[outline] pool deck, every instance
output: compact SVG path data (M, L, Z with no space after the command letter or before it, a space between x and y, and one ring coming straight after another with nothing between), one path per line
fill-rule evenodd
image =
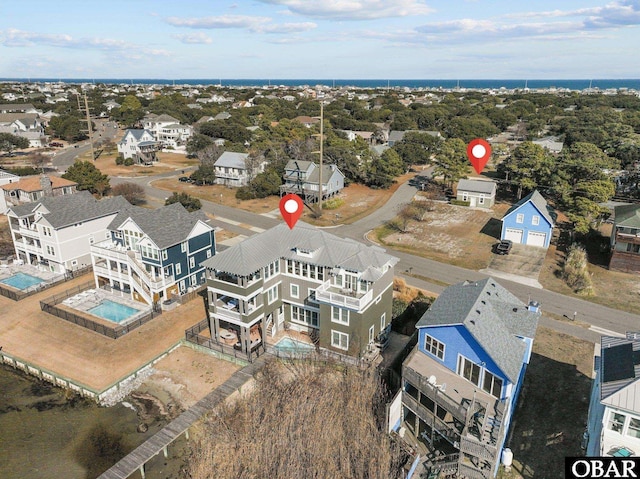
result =
M77 314L80 313L86 315L89 319L103 323L107 326L112 327L116 325L124 325L136 319L149 313L151 309L149 306L131 299L127 295L110 292L100 289L89 289L64 300L59 306L63 306ZM122 321L116 322L90 312L91 309L100 305L105 300L107 300L133 308L139 311Z
M77 286L91 279L91 275L84 275L35 294L18 303L0 296L0 345L6 353L99 391L104 389L158 356L185 337L185 330L200 321L205 315L202 299L198 297L191 301L161 315L117 340L111 339L41 311L39 301Z

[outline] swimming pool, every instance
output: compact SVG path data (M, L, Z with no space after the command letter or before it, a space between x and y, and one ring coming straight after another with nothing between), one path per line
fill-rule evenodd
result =
M278 341L274 346L277 350L284 352L310 352L315 351L315 346L305 342L295 340L289 337L285 337Z
M21 290L24 290L32 286L36 285L45 281L41 278L36 277L31 275L19 272L11 276L0 281L0 282Z
M100 304L88 310L89 313L116 323L120 323L139 312L139 310L120 303L109 300L103 300Z

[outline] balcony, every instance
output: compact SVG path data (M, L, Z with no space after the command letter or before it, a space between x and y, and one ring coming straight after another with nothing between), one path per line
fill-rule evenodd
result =
M640 235L631 234L627 233L616 233L616 243L636 244L640 245Z
M371 289L365 293L346 289L331 284L331 280L324 283L316 289L316 299L317 301L358 311L363 310L373 297L373 293Z
M100 242L91 245L91 253L103 257L113 258L127 263L127 248L123 246L120 246L110 240Z

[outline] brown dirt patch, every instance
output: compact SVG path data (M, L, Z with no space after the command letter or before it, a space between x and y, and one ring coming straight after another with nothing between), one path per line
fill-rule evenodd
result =
M190 407L225 381L241 367L230 362L219 359L207 354L196 351L188 347L182 346L154 365L154 374L147 379L137 391L153 395L159 399L165 404L177 404L179 408L183 410Z
M197 186L190 183L181 182L176 178L169 178L154 181L152 186L172 192L183 192L200 199L223 205L241 209L259 214L266 213L278 208L280 198L272 196L262 199L247 200L243 201L236 199L235 194L238 188L230 188L223 185L207 185Z
M479 269L486 268L492 256L491 248L499 235L499 220L509 206L505 204L497 204L493 210L487 211L435 202L433 211L427 212L421 222L411 220L405 233L395 231L386 226L381 227L376 230L377 237L383 244L424 257L471 269Z
M111 176L120 176L129 177L148 176L177 170L198 164L198 160L189 158L182 154L157 152L158 162L151 166L142 166L134 165L130 166L116 165L115 160L118 154L117 149L111 152L103 152L95 162L96 167L104 174ZM79 156L78 159L84 161L90 161L92 153L88 152Z
M514 418L509 446L514 453L514 464L511 474L501 473L498 478L547 478L562 477L565 456L582 456L581 442L589 406L594 344L540 326L535 339L532 358L525 377L525 382Z

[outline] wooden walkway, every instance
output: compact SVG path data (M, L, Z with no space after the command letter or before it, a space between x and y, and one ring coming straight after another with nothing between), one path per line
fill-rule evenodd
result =
M259 371L265 365L265 357L262 356L251 364L235 372L230 378L167 425L97 478L100 479L126 479L139 469L144 477L144 465L152 458L162 451L177 438L188 430L193 424L239 389Z

